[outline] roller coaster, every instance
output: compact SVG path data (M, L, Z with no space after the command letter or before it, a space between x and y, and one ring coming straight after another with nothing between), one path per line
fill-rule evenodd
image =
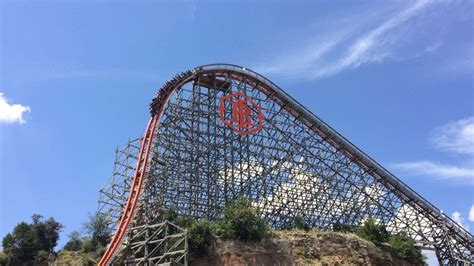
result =
M238 197L247 197L275 230L287 228L297 219L314 228L330 231L335 224L359 225L369 218L384 225L390 233L404 233L412 237L420 248L434 250L441 265L472 265L474 249L473 236L345 138L269 80L253 71L240 66L225 64L212 64L198 67L181 73L164 83L150 103L150 117L143 136L131 141L123 148L117 150L114 173L100 191L99 212L107 216L113 235L99 264L153 265L171 261L187 265L187 247L186 230L162 218L165 211L172 209L182 216L211 220L220 218L224 204Z

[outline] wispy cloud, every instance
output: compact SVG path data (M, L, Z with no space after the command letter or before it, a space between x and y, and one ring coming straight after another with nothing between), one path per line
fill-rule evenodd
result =
M474 185L474 167L461 167L449 165L442 164L429 161L417 161L413 162L396 163L392 165L395 167L412 175L417 176L428 176L436 178L450 181L454 183Z
M9 101L4 97L3 93L0 93L0 123L17 123L22 124L26 122L24 116L26 113L30 112L30 107L19 104L15 104L9 103Z
M439 149L461 154L474 155L474 117L470 117L468 118L451 122L443 126L436 128L433 132L431 138L431 142Z
M442 180L448 180L452 183L457 184L461 184L474 185L474 167L472 154L474 154L474 117L467 118L450 122L433 130L431 134L430 141L435 147L443 151L455 154L461 154L467 157L461 161L468 161L461 166L455 166L426 160L422 160L410 162L405 162L392 164L392 166L407 173L408 175L433 177Z
M460 212L456 211L451 215L451 216L453 220L461 226L468 230L469 230L469 226L464 223L464 219L461 214Z
M417 17L436 1L421 0L416 2L411 2L406 6L388 15L380 10L370 10L363 16L373 19L357 19L345 20L347 24L341 27L339 23L334 23L326 33L320 34L320 38L315 38L310 45L296 48L295 51L286 51L274 61L255 67L257 71L265 73L276 73L302 76L312 78L319 78L334 75L344 70L356 68L364 64L381 62L388 58L395 58L394 50L402 43L406 43L405 34L411 30L410 20ZM421 49L421 53L432 53L440 47L440 43L436 42ZM371 26L363 25L371 21ZM378 20L378 25L372 22Z

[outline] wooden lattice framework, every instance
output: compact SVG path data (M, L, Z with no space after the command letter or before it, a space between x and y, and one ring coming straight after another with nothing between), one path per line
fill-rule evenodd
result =
M101 191L100 212L107 214L115 233L99 265L113 262L119 253L129 246L137 232L130 229L160 223L163 210L172 208L182 215L198 218L216 219L220 217L223 204L240 196L248 197L274 229L286 228L298 219L313 227L330 230L335 223L357 225L370 218L386 226L391 233L404 232L413 238L421 248L435 250L441 264L472 264L474 245L472 235L347 140L271 82L259 74L239 66L219 64L199 67L180 74L164 84L150 104L151 117L143 137L130 142L124 149L118 150L114 175ZM240 132L227 121L234 121L233 112L228 105L222 107L223 98L231 94L243 95L253 113L254 124L261 128ZM134 258L144 263L150 263L142 258Z

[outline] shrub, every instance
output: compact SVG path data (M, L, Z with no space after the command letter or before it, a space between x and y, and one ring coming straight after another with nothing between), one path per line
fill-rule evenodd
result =
M257 209L252 207L249 200L243 198L239 198L223 207L223 213L224 217L218 224L220 228L219 233L226 238L244 240L250 240L254 241L262 239L270 234L270 230L266 222L257 215Z
M311 230L309 224L306 223L303 218L299 217L295 217L292 222L291 229L297 229L307 231Z
M78 251L82 249L82 240L81 240L79 232L75 231L74 231L69 234L69 239L68 241L63 248L64 250L73 251Z
M82 252L85 253L92 253L96 251L96 247L97 247L95 243L94 242L91 238L84 238L83 242L82 243Z
M96 248L95 252L94 253L94 258L98 259L105 253L106 249L107 248L99 244Z
M48 261L50 257L50 253L44 250L40 250L36 255L34 260L34 264L37 265L48 265Z
M5 253L0 251L0 266L6 266L8 263L9 262L8 257Z
M389 234L386 229L385 226L376 224L374 220L373 219L369 219L362 225L364 226L357 227L355 230L355 234L362 238L363 238L372 242L375 244L379 244L387 241L389 237Z
M416 247L414 241L404 233L389 236L388 244L395 250L395 255L401 259L405 259L418 264L424 264L423 256L419 248Z
M94 260L92 253L84 253L80 255L80 265L87 266L93 266L97 264L97 262L95 258Z
M189 226L187 234L188 234L189 248L194 254L199 255L205 254L208 248L212 243L213 239L212 228L211 224L207 220L202 220L194 223Z
M162 212L161 216L163 220L167 220L174 223L178 220L178 214L175 209L171 208L172 209L164 210L163 213Z
M166 220L175 224L181 227L187 228L191 226L195 221L193 218L178 214L178 212L173 208L169 208L171 209L166 210L165 209L161 215L161 218L163 221Z
M354 225L340 223L338 222L333 224L332 229L335 232L346 232L346 233L350 232L354 232L356 228Z

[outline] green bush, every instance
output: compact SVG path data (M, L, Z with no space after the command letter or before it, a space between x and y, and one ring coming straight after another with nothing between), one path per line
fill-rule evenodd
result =
M63 226L52 218L45 220L43 220L41 215L36 214L32 216L33 223L29 224L24 222L19 223L14 227L13 232L9 233L4 237L2 242L3 246L3 250L8 258L8 263L14 265L37 264L42 264L42 260L46 259L50 254L54 253L54 248L56 245L59 238L59 233Z
M9 262L8 257L5 253L0 251L0 266L6 266L8 263Z
M164 212L161 215L161 216L163 220L167 220L174 223L178 220L178 215L177 211L173 208L170 209L162 211Z
M311 229L310 225L305 222L303 218L299 217L295 217L292 222L291 229L296 229L300 230L309 231Z
M343 232L347 233L350 232L354 232L356 228L354 225L340 223L338 222L333 224L332 229L335 232Z
M96 251L96 247L97 247L95 243L94 242L91 238L84 238L83 242L82 243L82 252L85 253L92 253Z
M360 237L370 241L377 245L381 243L389 241L388 240L390 235L386 229L384 225L378 225L373 219L369 219L362 225L364 226L357 227L354 232Z
M171 209L165 210L162 212L161 217L163 221L166 220L175 224L181 227L182 227L186 228L191 226L195 221L193 218L181 215L173 208L169 208Z
M233 239L257 241L270 234L270 230L266 222L258 216L256 208L253 208L248 200L243 198L239 198L234 201L226 205L223 210L223 219L218 223L220 230L218 231L223 237Z
M80 265L87 266L93 266L97 264L97 260L94 258L92 253L84 253L80 255Z
M94 254L94 258L98 259L105 253L106 249L106 247L99 244L96 248Z
M64 250L73 251L78 251L82 249L82 245L83 245L81 238L80 233L76 231L74 231L69 234L69 239L68 241L63 248Z
M203 255L211 245L214 239L214 235L229 239L248 240L256 241L270 235L270 230L266 222L257 215L257 209L253 208L248 200L240 198L230 203L226 204L223 210L223 218L216 222L211 222L204 220L194 221L176 216L171 212L165 215L170 215L173 219L179 225L187 228L188 240L190 250L197 255Z
M48 261L50 257L50 253L44 250L40 250L36 255L34 260L34 264L37 265L48 265Z
M205 220L195 222L188 227L188 239L189 247L192 252L197 255L201 255L205 254L208 248L212 243L213 239L212 226L209 222Z
M423 256L419 248L416 247L414 241L404 233L389 236L388 244L395 250L395 255L401 259L405 259L418 264L424 264Z

